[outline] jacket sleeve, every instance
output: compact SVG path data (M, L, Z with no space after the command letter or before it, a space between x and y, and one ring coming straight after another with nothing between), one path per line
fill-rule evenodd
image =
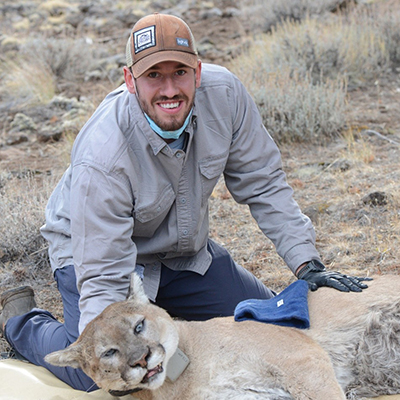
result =
M302 213L298 205L293 198L293 190L287 183L285 174L282 169L281 155L277 146L263 125L260 115L254 102L238 79L234 78L231 96L231 106L233 129L233 137L229 157L225 171L225 178L227 186L236 201L240 203L248 204L252 215L265 235L274 243L278 253L293 272L304 262L314 259L319 259L319 255L315 247L315 231L309 218Z
M77 284L80 295L80 307L81 315L79 327L81 333L87 323L100 313L106 306L114 302L125 300L129 287L129 278L135 267L137 254L135 245L131 238L133 227L132 206L132 195L129 190L129 186L120 176L83 164L74 166L71 185L71 231L73 256L77 279Z

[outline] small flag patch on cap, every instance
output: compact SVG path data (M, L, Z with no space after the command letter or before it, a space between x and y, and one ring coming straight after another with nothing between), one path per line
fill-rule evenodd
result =
M182 46L189 47L189 43L187 39L181 38L177 38L176 41L179 46Z

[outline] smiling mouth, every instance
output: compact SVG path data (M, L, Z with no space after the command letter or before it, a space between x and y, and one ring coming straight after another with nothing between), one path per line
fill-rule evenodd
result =
M160 103L159 106L164 109L174 109L179 107L180 103L178 100L177 102L169 103Z

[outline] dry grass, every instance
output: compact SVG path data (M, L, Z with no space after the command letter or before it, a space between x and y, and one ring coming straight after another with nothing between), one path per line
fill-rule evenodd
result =
M384 41L386 50L389 56L390 65L395 69L400 67L400 33L399 29L400 19L400 11L397 0L386 0L378 3L373 7L370 18L375 19L375 23Z
M79 97L83 87L88 87L85 95L98 104L107 91L116 87L119 76L112 71L108 71L104 65L98 59L108 53L100 44L94 45L90 39L78 39L65 37L55 38L43 36L38 38L21 39L21 43L18 44L18 52L9 52L0 58L0 78L3 82L0 88L0 97L9 102L11 109L15 109L48 104L55 96L61 93L71 96ZM99 76L108 76L108 81L99 83L90 88L91 84L97 77L92 78L89 73L97 70ZM118 68L116 63L113 67ZM100 90L101 96L97 95Z
M353 139L347 138L336 140L336 146L322 147L311 144L304 146L282 146L284 168L288 176L288 181L295 190L295 197L301 207L313 220L317 235L317 247L324 261L329 268L360 276L393 273L398 274L400 265L398 249L400 245L400 191L398 185L400 178L400 158L394 164L392 154L398 154L399 149L396 145L381 142L379 138L370 138L353 135ZM261 233L246 207L237 205L226 190L224 184L220 181L210 202L211 234L213 238L227 247L235 259L274 289L279 291L295 279L279 257L270 241ZM377 204L370 200L369 195L377 192L383 193L385 197L382 203ZM314 209L319 210L315 214L308 212Z
M400 225L399 210L400 202L399 191L394 183L386 182L380 185L380 192L387 194L389 198L386 205L375 205L364 203L365 199L361 194L360 182L358 185L359 194L356 187L347 184L346 192L342 192L338 198L332 200L331 215L322 218L317 230L325 233L326 247L326 252L322 251L324 258L332 267L358 274L362 271L367 274L398 273L398 253ZM353 170L351 174L353 180L355 175ZM329 237L326 232L330 232Z
M360 8L348 15L332 15L322 20L308 17L299 23L287 21L272 31L271 38L272 42L270 46L268 56L276 67L288 66L303 73L310 72L315 80L340 77L346 78L351 85L369 83L371 79L376 79L389 66L389 54L377 20L373 12L368 9Z
M400 22L399 12L390 13L390 1L383 1L368 7L358 7L350 12L326 15L322 18L310 16L314 2L301 2L303 7L309 6L308 11L300 18L291 18L272 28L270 33L259 36L245 54L232 61L232 69L242 80L253 95L260 109L267 127L278 142L309 141L323 142L335 136L343 129L347 122L345 118L345 99L347 86L354 88L368 85L390 73L399 61L400 36L396 27Z
M269 0L244 0L240 2L242 11L252 26L266 33L278 25L285 21L301 21L310 15L323 15L338 8L343 1L341 0L287 0L283 1Z
M264 122L271 134L278 143L310 142L323 143L338 135L345 125L344 115L346 107L346 86L344 81L334 81L322 82L313 84L309 74L304 75L286 68L277 70L273 73L260 74L249 82L249 79L245 79L252 94L257 104Z
M29 107L37 105L46 104L52 99L55 94L56 88L56 82L55 77L47 66L36 59L27 60L20 58L16 60L0 58L0 77L3 82L0 88L0 96L12 102L20 107Z
M62 38L42 38L40 39L32 39L27 41L21 46L20 53L21 57L25 60L30 60L35 57L48 69L52 72L56 79L57 83L68 81L67 82L76 84L84 81L86 75L95 62L95 58L94 54L95 50L94 46L84 39Z
M295 279L293 275L276 252L275 248L272 243L260 230L251 215L248 207L237 204L233 199L227 190L222 178L217 185L210 200L210 237L228 249L234 260L243 266L276 291L280 291Z
M361 208L365 207L360 201L361 193L373 189L370 178L366 184L364 174L369 174L377 160L376 148L356 130L342 130L346 123L344 78L362 81L378 73L385 74L388 63L398 61L398 36L395 29L399 14L391 11L390 1L380 2L372 7L364 8L341 15L323 15L323 20L309 16L332 9L339 2L299 1L292 1L282 4L255 0L246 2L247 6L258 7L262 5L272 7L277 21L282 22L268 34L256 39L248 54L236 60L233 68L255 97L267 127L278 142L295 142L322 143L341 133L343 148L333 156L328 164L324 161L306 178L295 171L305 171L310 165L292 167L288 164L289 180L295 187L302 209L315 203L301 193L323 193L333 184L337 189L338 197L330 195L329 202L318 207L324 213L315 223L322 233L331 231L332 218L339 220L334 233L348 230L345 226L354 224L350 210L356 200ZM63 80L72 80L78 83L83 82L87 66L93 62L92 47L83 41L63 38L59 39L31 40L22 45L19 62L1 59L4 88L16 98L46 103L53 97ZM45 203L50 192L46 178L40 189L36 185L38 178L29 174L23 179L18 179L7 172L2 175L2 189L0 210L6 217L0 226L0 233L3 237L1 259L13 270L18 270L22 264L42 266L44 261L41 249L44 244L38 236L38 229L43 222ZM259 231L246 208L236 205L223 187L219 185L211 202L212 235L229 248L236 259L266 281L279 286L293 277L276 254L275 250ZM65 166L78 126L84 122L86 115L65 117L72 122L65 127L65 139L58 163ZM398 215L395 211L396 200L391 200L392 209L387 214L386 226L398 227ZM339 262L343 251L335 253L330 242L328 250L320 249L331 263ZM339 173L332 166L337 159L344 159L352 167ZM390 245L373 246L388 259ZM42 7L57 9L66 5L62 2L50 2ZM23 67L27 60L33 60L33 54L38 54L37 64L31 63L29 70ZM395 199L398 195L389 183L383 187ZM372 219L369 213L361 213L360 224ZM360 237L370 239L380 235L363 232ZM344 237L359 237L354 232ZM342 235L335 244L339 249ZM343 214L339 217L335 207ZM27 79L37 75L39 79Z
M53 176L44 176L34 170L22 170L17 173L2 172L0 178L0 216L0 235L1 239L0 250L0 259L2 268L0 270L0 280L3 285L15 285L28 280L43 281L43 274L47 277L51 273L47 255L47 246L38 229L44 224L44 210L50 194L54 187L55 180Z
M341 152L343 157L352 160L360 161L368 164L374 161L375 157L374 149L369 142L362 137L360 137L359 131L354 132L352 128L348 130L343 132L342 135L346 142L347 143L346 150Z
M249 53L236 61L233 68L255 97L268 128L279 143L289 184L295 189L295 197L302 209L312 217L317 233L317 247L325 263L331 268L355 275L399 273L400 221L400 166L399 147L374 136L367 136L350 120L345 101L354 93L375 92L354 110L366 130L379 122L386 132L394 132L393 139L398 140L398 120L382 119L379 109L388 99L388 91L394 99L398 82L384 92L380 84L369 87L368 80L379 81L400 66L400 8L395 6L398 0L384 0L341 14L325 14L340 2L336 0L293 0L278 2L274 0L248 0L241 2L250 12L248 22L262 27L267 34L256 38ZM37 174L35 163L45 161L49 151L48 147L26 149L26 158L18 160L32 171L14 167L0 171L0 280L6 288L22 284L34 285L39 305L61 317L62 311L47 259L46 244L38 233L44 221L44 208L51 191L65 168L76 132L88 115L66 115L57 120L65 125L64 138L57 148L57 155L48 158L47 165L51 166L52 175ZM87 65L93 61L92 47L85 42L63 36L49 39L39 31L40 40L19 43L21 60L1 58L1 100L20 101L46 104L54 95L75 85L96 104L111 87L110 82L103 80L84 85ZM251 271L270 287L278 292L295 279L270 242L260 231L247 208L236 204L220 181L210 201L210 235L229 250L236 261ZM55 18L62 16L66 2L49 2L46 6ZM378 205L368 202L365 196L375 192L385 192L386 204ZM37 65L30 53L33 49L39 56ZM345 82L357 90L347 93ZM16 154L25 154L20 148L14 145ZM117 2L122 9L129 2ZM95 42L96 50L102 51L100 44ZM0 340L0 349L4 348L5 342ZM32 62L26 67L27 56ZM38 171L46 171L46 167L39 167ZM29 87L42 80L37 87ZM316 143L327 142L325 147ZM29 157L37 151L37 157ZM0 162L3 155L0 147Z

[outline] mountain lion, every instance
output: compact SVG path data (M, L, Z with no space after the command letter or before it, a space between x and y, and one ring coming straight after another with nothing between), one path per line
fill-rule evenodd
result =
M286 399L305 400L336 400L374 396L400 393L400 276L377 276L362 293L344 293L326 287L308 294L311 329L303 330L251 321L235 322L233 318L217 318L203 322L174 321L165 311L149 302L143 290L140 279L134 274L131 286L131 296L128 300L110 305L88 325L77 341L66 349L48 355L45 360L53 365L81 368L104 390L116 396L132 393L141 400L253 400L257 399L282 400ZM174 356L190 358L188 366L176 380L168 378L169 360Z

